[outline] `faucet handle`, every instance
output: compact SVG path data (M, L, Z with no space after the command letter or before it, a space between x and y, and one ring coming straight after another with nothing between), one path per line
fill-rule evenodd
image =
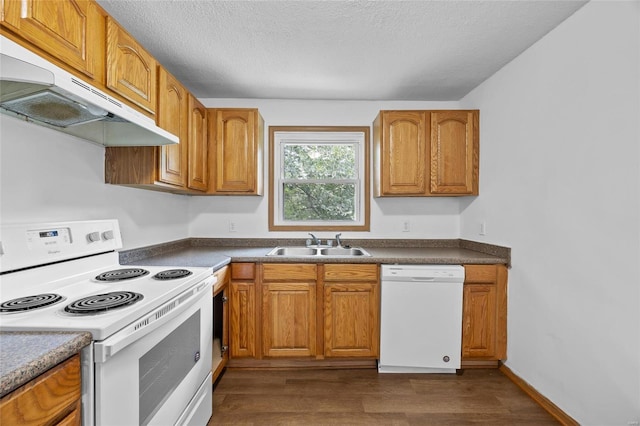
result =
M312 238L312 244L316 245L320 245L320 241L314 234L310 233L309 234Z

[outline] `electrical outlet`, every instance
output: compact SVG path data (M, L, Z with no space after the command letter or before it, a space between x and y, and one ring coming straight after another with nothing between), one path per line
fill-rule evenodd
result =
M408 220L404 220L402 224L402 232L410 232L410 221Z
M231 220L229 220L229 232L236 232L237 230L237 226L235 221Z

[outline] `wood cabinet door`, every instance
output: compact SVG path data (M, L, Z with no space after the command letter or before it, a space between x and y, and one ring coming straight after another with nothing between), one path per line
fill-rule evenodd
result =
M93 78L98 64L102 64L100 57L103 53L99 32L101 15L94 3L86 0L61 0L53 1L31 0L2 0L3 11L0 19L3 26L13 31L25 40L73 68Z
M188 117L189 135L188 140L189 162L188 187L195 190L204 191L208 189L208 179L209 175L208 158L207 119L207 112L205 107L193 96L189 93L188 98Z
M262 287L262 310L263 314L262 327L262 341L263 355L269 357L308 357L316 355L316 287L315 282L263 282Z
M379 287L377 283L350 282L338 283L329 282L324 284L324 356L329 357L377 357L379 353Z
M111 18L107 17L107 61L106 84L109 88L153 115L156 109L157 69L156 60L130 35Z
M166 71L163 67L158 66L158 95L157 122L160 127L179 137L181 143L159 147L159 180L163 182L181 187L187 187L187 177L189 139L188 116L188 98L186 90L175 77Z
M431 111L431 120L430 193L435 194L449 194L478 195L479 141L478 129L479 125L479 116L478 111Z
M381 195L403 195L408 196L423 195L427 194L427 136L429 132L429 122L425 119L425 111L384 111L382 116L381 139L381 177Z
M495 318L496 306L496 286L492 284L466 284L463 289L463 322L462 345L462 357L494 357L495 351L495 338L496 322Z
M229 317L229 342L230 358L252 357L256 357L256 302L255 285L253 282L237 281L232 280L230 284Z
M217 109L215 113L215 165L216 169L215 180L215 193L261 193L259 186L261 179L261 150L262 142L258 127L259 115L256 109Z

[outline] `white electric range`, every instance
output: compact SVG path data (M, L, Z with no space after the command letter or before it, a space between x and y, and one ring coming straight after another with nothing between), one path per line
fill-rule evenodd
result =
M156 424L206 424L211 414L212 286L215 281L211 268L170 266L132 266L119 264L117 250L123 245L117 220L8 225L0 227L0 331L89 331L93 337L92 344L82 350L83 425Z

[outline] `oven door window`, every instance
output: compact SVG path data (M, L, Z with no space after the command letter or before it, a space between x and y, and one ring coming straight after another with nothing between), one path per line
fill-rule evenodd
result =
M200 311L197 311L139 359L139 425L146 425L175 389L187 375L200 358Z

